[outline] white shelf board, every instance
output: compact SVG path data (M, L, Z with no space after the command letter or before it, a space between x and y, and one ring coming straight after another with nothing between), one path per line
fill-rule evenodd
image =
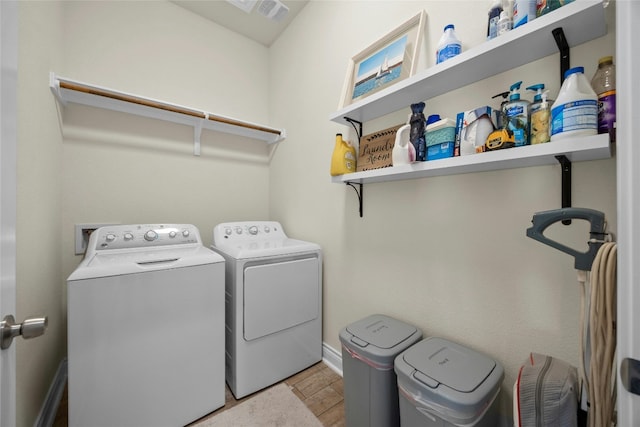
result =
M73 103L111 110L191 126L196 129L196 139L199 139L199 129L207 129L246 137L272 144L280 141L286 137L285 129L276 129L254 123L214 114L188 107L118 91L61 77L51 73L50 80L50 87L53 93L61 104ZM78 90L61 87L61 82L81 88L84 90ZM140 101L140 103L129 101L127 99Z
M369 183L413 179L428 177L480 172L505 169L558 164L556 156L565 155L571 162L575 162L604 159L612 157L608 133L591 136L567 139L541 144L532 145L476 154L415 163L412 164L353 173L337 176L331 178L333 183Z
M555 28L563 28L568 45L572 47L602 36L606 34L606 27L603 0L576 0L568 4L509 32L472 48L451 59L421 71L410 77L331 114L328 120L347 125L346 117L363 123L407 107L413 103L424 101L558 52L558 48L552 33Z

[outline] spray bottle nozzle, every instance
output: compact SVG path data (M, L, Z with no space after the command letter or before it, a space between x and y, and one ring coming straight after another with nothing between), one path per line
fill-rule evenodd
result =
M534 97L534 102L539 101L542 99L542 92L545 88L544 84L536 84L526 88L527 90L536 91L536 93Z
M518 81L510 86L510 93L509 100L511 101L518 100L520 99L520 95L519 90L522 83L522 81Z

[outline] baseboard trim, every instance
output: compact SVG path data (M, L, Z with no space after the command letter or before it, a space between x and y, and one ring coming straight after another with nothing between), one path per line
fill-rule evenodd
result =
M328 345L327 343L323 342L323 362L330 368L341 376L343 376L342 363L342 357L341 352Z
M58 368L55 376L50 386L45 400L38 416L34 424L34 427L51 427L54 423L57 412L64 393L64 389L67 381L68 371L68 365L67 360L65 357L61 362Z

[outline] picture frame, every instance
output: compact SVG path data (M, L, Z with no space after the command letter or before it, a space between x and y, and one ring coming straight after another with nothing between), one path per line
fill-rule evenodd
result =
M342 109L349 105L411 76L415 73L426 21L426 11L423 10L350 59L341 97L338 108Z

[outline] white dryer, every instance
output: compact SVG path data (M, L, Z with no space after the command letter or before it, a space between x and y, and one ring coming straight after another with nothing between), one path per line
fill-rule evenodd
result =
M192 225L121 225L99 228L91 235L85 257L68 279L68 426L133 426L137 427L180 426L190 423L224 405L225 399L224 371L224 258L203 246L198 229Z
M274 221L225 222L214 227L212 248L226 259L226 381L236 398L241 398L282 380L322 360L322 253L318 244L288 238L280 224Z

